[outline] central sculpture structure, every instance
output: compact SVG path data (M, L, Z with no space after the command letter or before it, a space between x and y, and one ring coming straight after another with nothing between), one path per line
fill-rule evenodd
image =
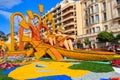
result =
M19 24L20 28L19 26L19 50L25 51L25 53L27 56L28 57L32 55L33 54L35 55L37 59L38 59L45 55L46 54L48 54L53 60L57 60L59 61L63 60L63 57L66 56L66 57L78 59L83 60L109 60L115 58L120 58L120 56L116 55L117 54L112 54L108 52L109 53L105 52L108 54L100 54L104 52L97 52L93 54L90 54L94 51L91 51L91 53L88 53L84 50L85 51L81 50L68 50L67 47L69 46L64 46L67 48L62 48L57 45L51 45L46 43L46 40L43 39L40 35L41 35L40 31L43 27L46 33L46 35L48 39L51 35L53 40L54 37L57 37L57 34L56 36L55 22L52 14L50 13L44 18L43 18L37 14L32 13L32 11L30 10L28 11L27 12L28 16L28 20L27 21L25 17L22 13L18 12L13 13L10 18L11 36L11 45L9 51L15 52L13 51L15 51L15 47L13 46L15 46L14 35L14 16L16 16L17 15L22 17L22 19L20 23ZM29 42L32 46L32 48L26 51L24 49L24 44L25 42ZM31 38L30 36L25 36L24 33L24 29L30 30L32 35L31 34ZM32 21L36 16L38 20L37 26L33 25ZM51 31L47 25L46 22L49 21L51 22L52 29L52 33ZM41 14L43 11L43 5L39 5L39 10ZM65 40L64 37L60 37L59 35L58 39L59 38L58 40ZM59 27L57 31L61 32L60 31L62 28L63 27ZM71 46L73 45L68 44ZM68 34L67 37L69 37ZM49 43L49 38L48 40ZM70 41L69 42L70 44Z

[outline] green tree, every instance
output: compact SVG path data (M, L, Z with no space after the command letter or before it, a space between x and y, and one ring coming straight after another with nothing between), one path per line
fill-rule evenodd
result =
M114 37L112 32L103 31L101 32L97 35L97 38L100 43L101 42L113 42L114 41Z
M91 42L90 42L89 38L85 38L84 41L85 45L90 45Z
M77 42L77 47L79 48L83 48L83 44L82 44L80 39L78 39Z
M120 40L120 32L116 37L117 40Z
M77 42L78 45L82 44L81 43L80 39L78 39Z
M120 33L118 34L117 35L115 41L116 43L120 43Z

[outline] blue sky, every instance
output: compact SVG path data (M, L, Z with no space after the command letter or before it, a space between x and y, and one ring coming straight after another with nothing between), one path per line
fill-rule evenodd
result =
M26 11L28 10L32 10L34 14L35 13L40 14L38 10L38 5L40 4L44 5L44 13L51 9L53 7L58 3L63 0L0 0L0 31L2 31L7 34L10 33L10 15L15 12L20 12L24 14L26 16L27 16ZM15 17L15 29L13 30L17 31L18 27L18 18Z

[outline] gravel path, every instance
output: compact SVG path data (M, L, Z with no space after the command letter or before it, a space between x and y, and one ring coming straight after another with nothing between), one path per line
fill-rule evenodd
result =
M113 71L114 72L102 73L98 73L90 72L90 73L78 78L74 78L73 80L100 80L102 78L107 78L116 77L120 77L120 73L117 73Z

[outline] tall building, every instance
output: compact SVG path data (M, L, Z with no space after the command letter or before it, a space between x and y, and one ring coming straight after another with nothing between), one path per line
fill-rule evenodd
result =
M91 42L91 46L94 48L100 47L100 44L99 44L97 39L96 38L97 34L101 32L102 31L106 31L113 32L115 37L120 31L120 0L80 0L76 1L72 0L63 0L45 14L46 16L49 12L53 13L55 21L56 28L57 28L61 25L63 25L64 29L64 33L70 35L76 35L78 39L79 39L83 42L85 38L89 38L89 39ZM50 24L49 27L51 27ZM49 25L49 22L48 23Z
M64 28L64 33L70 35L79 35L77 34L81 35L82 31L78 32L80 31L76 31L81 29L81 24L80 17L81 17L80 13L81 9L80 11L81 7L80 6L80 1L68 0L64 0L59 3L53 8L46 13L45 16L49 13L52 13L54 17L55 21L55 25L57 25L54 27L58 28L61 24ZM50 22L48 22L48 26L51 27Z
M82 18L81 16L83 24L83 25L81 30L83 31L82 35L78 35L77 38L81 39L83 42L85 38L89 38L90 42L91 40L91 45L94 49L95 48L99 47L99 44L97 44L98 42L96 39L96 35L102 31L106 31L105 30L110 32L111 30L114 34L114 35L118 34L120 31L120 0L81 0L80 5L81 3L81 10L82 14L81 12Z

